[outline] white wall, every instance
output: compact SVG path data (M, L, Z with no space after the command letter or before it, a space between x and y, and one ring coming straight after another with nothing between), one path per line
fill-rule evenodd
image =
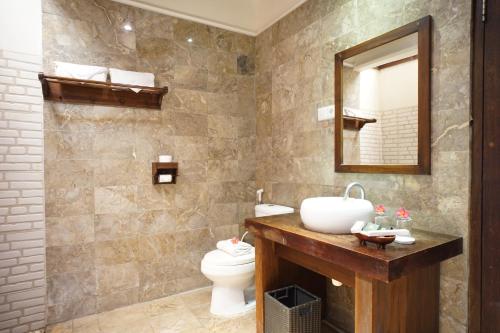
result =
M41 0L2 0L0 3L0 49L38 55L42 53L42 29Z
M22 333L29 332L45 327L46 312L44 187L43 178L43 100L37 74L42 69L41 18L41 0L0 0L0 7L0 332Z
M357 116L361 117L377 119L377 122L366 125L361 131L359 136L360 140L360 160L361 164L382 164L382 138L380 118L380 93L379 91L380 71L372 68L360 71L359 74L359 82L360 86L359 93L359 105L360 109Z
M379 70L375 69L367 69L359 72L359 108L363 110L389 110L402 108L415 107L418 103L418 61L414 60L409 62L404 63Z
M379 92L380 83L379 72L377 69L367 69L359 72L359 82L360 86L359 93L359 108L363 110L376 111L380 109L379 102L381 92Z
M308 0L209 0L126 0L112 0L114 1L134 6L168 15L185 19L217 27L224 29L254 36L260 33L266 29L271 25Z
M379 104L381 110L388 110L412 107L417 105L418 97L418 61L414 60L409 62L386 68L379 71L379 87L380 95Z
M359 72L359 107L358 116L377 119L376 123L366 125L359 134L360 160L361 164L417 164L417 115L418 93L418 61L413 61L382 69L367 69Z

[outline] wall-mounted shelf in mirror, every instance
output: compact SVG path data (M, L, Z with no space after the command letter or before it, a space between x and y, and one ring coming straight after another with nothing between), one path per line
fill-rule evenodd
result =
M430 174L430 129L430 118L431 32L432 17L427 16L338 53L335 56L335 172L370 173L421 174ZM350 110L349 114L345 115L344 110Z
M377 120L373 118L365 118L349 116L343 116L343 122L345 131L346 130L356 130L358 131L362 129L365 125L365 124L372 123L376 123Z

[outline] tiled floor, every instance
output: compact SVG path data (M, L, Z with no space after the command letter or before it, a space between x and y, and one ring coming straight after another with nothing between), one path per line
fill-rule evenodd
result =
M145 303L141 303L107 312L80 318L48 327L46 333L209 333L213 332L222 333L255 333L255 311L233 319L225 319L213 316L209 312L211 289L206 288L182 294L176 295Z

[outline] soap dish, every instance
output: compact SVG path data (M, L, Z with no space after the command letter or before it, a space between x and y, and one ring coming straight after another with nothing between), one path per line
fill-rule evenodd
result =
M365 246L367 246L367 242L373 243L376 244L378 249L385 249L386 245L391 243L395 240L396 236L395 235L389 236L367 236L363 234L359 233L355 233L354 235L359 239L360 243L360 245Z
M395 242L399 244L408 245L414 244L415 243L415 239L414 237L406 236L396 236Z

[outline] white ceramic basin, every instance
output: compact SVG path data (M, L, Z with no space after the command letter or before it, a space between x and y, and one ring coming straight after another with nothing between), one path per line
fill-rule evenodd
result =
M340 234L350 233L350 229L356 221L371 221L374 215L374 207L370 201L363 199L359 199L339 197L314 197L303 200L300 211L302 220L306 228L311 230L325 233Z

